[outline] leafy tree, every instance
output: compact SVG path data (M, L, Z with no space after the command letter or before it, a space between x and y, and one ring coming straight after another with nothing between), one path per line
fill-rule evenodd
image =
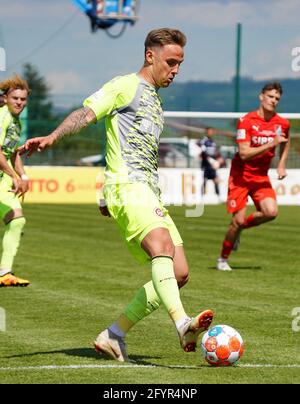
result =
M23 67L23 77L28 83L31 90L31 94L28 101L28 133L29 137L42 136L48 134L55 127L56 121L53 111L53 105L50 99L50 87L47 83L46 80L32 64L26 63Z

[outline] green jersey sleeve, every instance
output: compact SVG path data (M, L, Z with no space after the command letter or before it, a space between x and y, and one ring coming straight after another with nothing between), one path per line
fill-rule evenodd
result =
M0 147L2 147L4 143L6 135L7 130L9 126L11 120L11 116L8 110L7 106L4 106L0 108Z
M96 116L98 121L104 117L112 114L116 111L130 104L135 95L139 80L136 74L132 74L130 75L117 77L107 83L101 88L89 97L83 101L83 105L92 109Z

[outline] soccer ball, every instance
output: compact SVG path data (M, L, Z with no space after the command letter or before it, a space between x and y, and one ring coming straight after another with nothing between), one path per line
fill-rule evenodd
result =
M236 363L243 354L244 350L243 340L239 333L233 328L227 325L218 325L209 329L204 335L202 339L201 346L202 352L206 361L213 366L230 366Z

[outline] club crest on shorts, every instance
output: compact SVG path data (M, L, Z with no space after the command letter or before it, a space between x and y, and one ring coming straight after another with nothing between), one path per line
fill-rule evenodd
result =
M229 204L231 208L236 208L237 206L237 204L235 200L231 200L230 199Z
M159 208L155 208L154 212L157 216L162 217L164 217L164 215L163 211Z

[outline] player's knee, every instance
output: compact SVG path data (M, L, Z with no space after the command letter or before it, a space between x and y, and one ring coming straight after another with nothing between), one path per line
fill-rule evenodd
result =
M173 243L166 242L162 241L159 241L154 244L152 244L149 255L152 257L159 256L174 257L175 252L175 248L173 244Z
M144 239L141 244L142 248L147 252L150 257L161 256L166 256L174 258L175 253L175 247L169 233L167 229L163 229L155 229L150 232Z
M268 209L263 212L264 215L269 221L274 220L275 220L278 215L278 209L276 208L270 208L272 209Z
M157 249L161 251L161 255L170 256L170 257L174 257L175 252L175 248L173 243L171 242L173 241L163 241L162 243L161 241L160 247Z
M234 217L232 223L232 225L236 228L241 228L243 226L245 219L242 217Z
M154 254L157 255L167 256L174 257L175 253L175 247L171 238L168 233L163 233L156 241L153 245L155 251Z

